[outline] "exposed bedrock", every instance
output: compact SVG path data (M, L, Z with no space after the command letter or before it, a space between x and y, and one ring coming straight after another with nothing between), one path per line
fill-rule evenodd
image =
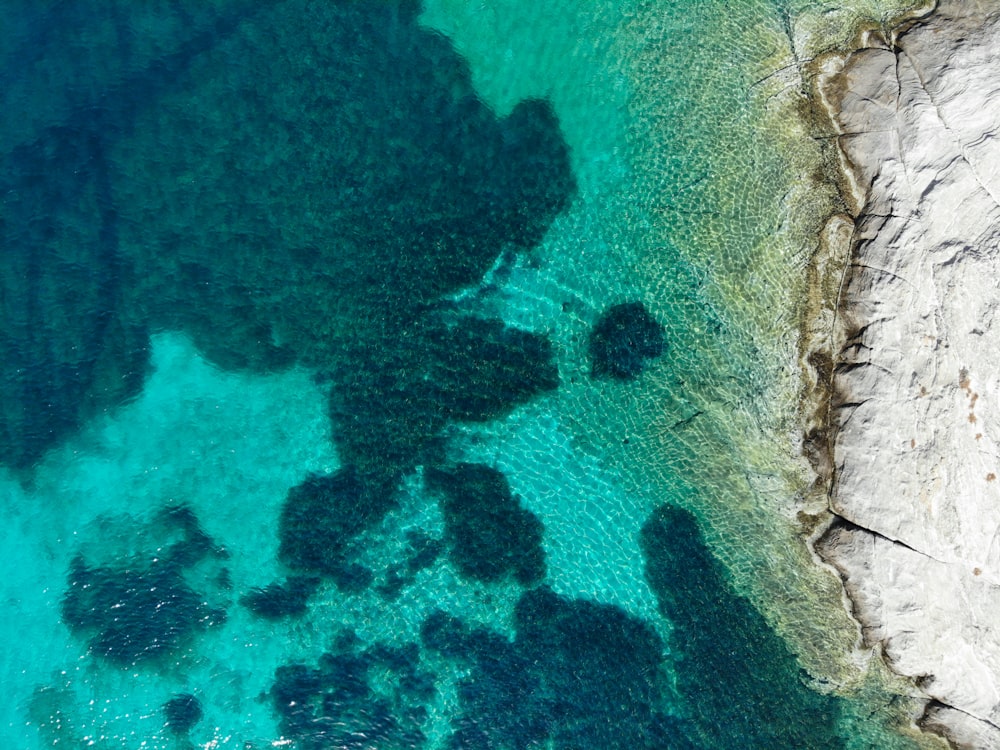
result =
M878 41L846 58L827 60L821 85L838 133L856 225L838 319L839 352L833 377L833 510L850 523L836 524L819 544L821 553L841 571L869 643L880 643L893 669L912 678L934 700L923 723L963 747L1000 747L1000 551L1000 426L996 420L1000 391L1000 339L997 328L1000 221L1000 55L1000 7L987 2L942 2L935 13L903 30L888 44Z

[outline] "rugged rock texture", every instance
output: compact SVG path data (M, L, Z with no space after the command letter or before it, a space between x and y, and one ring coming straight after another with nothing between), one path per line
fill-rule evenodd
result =
M869 642L880 643L893 669L914 679L933 700L923 723L963 747L1000 748L1000 560L1000 289L1000 22L1000 9L995 2L944 0L933 14L904 29L889 43L874 40L846 60L828 60L822 86L838 132L856 219L851 262L842 290L840 324L841 346L834 374L833 510L850 523L836 523L818 548L842 573Z

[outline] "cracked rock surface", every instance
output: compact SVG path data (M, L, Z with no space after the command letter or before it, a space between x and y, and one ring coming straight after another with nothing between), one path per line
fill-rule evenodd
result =
M932 700L923 726L945 733L959 747L1000 748L1000 317L1000 7L995 1L943 0L935 12L900 33L891 44L879 44L827 65L822 87L838 132L856 215L851 261L842 290L839 334L841 343L834 379L833 510L847 522L835 524L817 548L842 574L868 643L880 644L893 670L913 678Z

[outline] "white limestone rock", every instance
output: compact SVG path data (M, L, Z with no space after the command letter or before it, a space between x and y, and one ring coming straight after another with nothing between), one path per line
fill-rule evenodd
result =
M995 727L984 723L962 712L940 704L935 703L930 705L919 723L926 730L947 736L953 746L964 749L995 748L1000 746L1000 736Z
M830 532L820 545L821 553L841 571L869 641L881 644L894 670L912 677L939 704L927 726L948 727L956 745L1000 748L1000 352L1000 4L976 0L943 0L934 14L899 34L893 45L862 50L848 57L839 73L831 63L824 86L851 181L857 215L852 260L841 298L840 331L843 343L834 380L833 510L852 524Z
M847 524L837 524L821 539L817 550L836 565L842 575L867 642L880 645L886 659L896 672L912 676L927 694L950 706L957 706L963 714L985 720L980 732L995 737L998 743L986 747L1000 747L1000 732L994 725L1000 721L1000 644L996 639L982 638L982 631L1000 610L1000 588L974 576L969 577L959 566L942 563L867 530Z

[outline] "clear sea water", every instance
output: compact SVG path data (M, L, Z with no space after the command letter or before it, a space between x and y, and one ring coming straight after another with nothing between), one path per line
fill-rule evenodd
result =
M797 443L800 378L796 345L817 228L837 201L822 175L823 153L804 119L798 65L849 40L859 22L882 23L906 2L652 0L118 1L5 0L0 35L0 253L0 495L3 535L0 748L911 748L910 703L893 682L852 662L857 630L846 614L836 578L815 563L805 538L821 511Z

